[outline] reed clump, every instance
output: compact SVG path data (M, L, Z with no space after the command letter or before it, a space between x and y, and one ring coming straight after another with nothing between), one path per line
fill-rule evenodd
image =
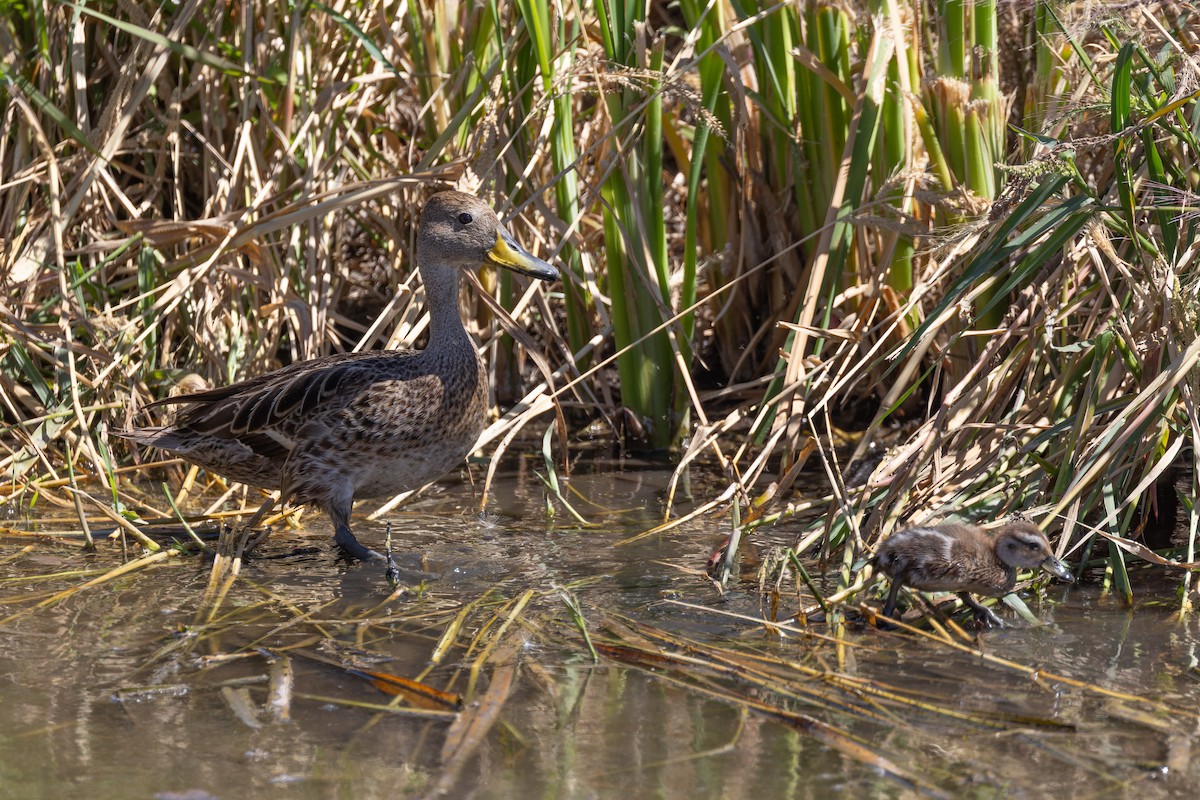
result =
M1091 5L946 1L922 4L681 0L676 6L628 2L476 4L447 2L233 7L207 0L98 7L12 1L0 21L0 364L6 505L58 505L83 519L97 507L167 509L125 479L136 455L107 434L184 379L222 384L320 353L414 343L427 326L412 260L413 212L430 189L454 184L507 201L517 235L534 251L566 266L561 290L522 292L504 276L482 275L478 341L491 352L497 408L515 407L480 443L491 454L557 402L579 426L597 417L632 445L716 460L731 484L708 508L749 502L751 527L795 515L794 481L813 467L829 475L828 526L799 544L842 556L845 587L855 585L857 556L898 523L948 515L998 518L1016 510L1051 519L1059 554L1103 548L1112 588L1128 599L1127 549L1096 532L1196 559L1196 306L1196 71L1187 3L1136 5L1120 21L1097 16ZM1177 483L1184 540L1153 534ZM845 465L887 452L856 486L845 486Z

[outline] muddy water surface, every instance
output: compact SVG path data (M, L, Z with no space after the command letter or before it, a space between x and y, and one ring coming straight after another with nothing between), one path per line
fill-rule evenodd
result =
M701 572L724 530L699 524L613 547L659 522L667 471L600 463L573 476L571 501L595 527L576 527L562 511L548 518L540 480L525 466L504 477L484 516L468 483L450 483L390 518L408 592L392 597L379 567L344 563L328 548L328 521L310 514L302 530L277 532L251 561L211 621L198 616L210 561L192 556L171 559L34 609L34 603L121 565L120 549L110 544L91 556L66 543L0 536L0 618L21 613L0 625L0 798L371 798L441 796L495 798L1041 797L1192 797L1200 783L1198 624L1176 619L1173 582L1145 571L1135 609L1122 609L1093 583L1023 596L1044 625L1015 625L982 637L983 656L915 636L850 627L841 647L795 632L770 633L735 615L762 615L753 556L794 540L799 525L760 532L750 544L740 580L721 596ZM390 673L468 697L465 712L378 690L362 670ZM575 598L601 655L595 662L564 598ZM382 546L384 525L359 519L356 532L370 546ZM794 611L794 590L788 581L779 608ZM378 711L388 703L434 718Z

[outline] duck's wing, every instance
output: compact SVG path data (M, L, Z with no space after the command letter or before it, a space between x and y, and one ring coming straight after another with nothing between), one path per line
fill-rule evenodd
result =
M158 401L152 405L171 403L183 404L174 425L177 430L220 438L235 438L251 444L251 440L265 436L286 447L280 438L290 438L290 434L334 405L341 406L352 396L358 384L370 379L379 365L394 370L396 363L416 356L412 351L372 351L361 353L342 353L296 363L266 375L217 389Z
M233 398L242 397L303 375L331 367L393 355L409 355L412 351L374 351L338 353L297 362L265 374L228 385L190 394L163 398L144 405L146 409L167 405L192 403L209 405Z
M376 351L339 354L297 363L271 373L236 384L194 394L169 398L151 405L182 404L174 425L111 432L118 436L173 453L191 462L245 484L278 489L290 454L303 437L303 428L338 412L381 375L404 376L406 363L413 363L418 354L411 351Z

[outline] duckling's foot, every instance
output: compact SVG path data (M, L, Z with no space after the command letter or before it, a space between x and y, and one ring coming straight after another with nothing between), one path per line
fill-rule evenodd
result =
M975 622L982 628L1002 628L1006 627L1004 622L990 609L977 601L967 592L959 592L958 597L962 600L964 604L973 609Z
M982 628L992 628L1001 629L1007 626L993 611L985 607L981 607L975 611L974 620Z

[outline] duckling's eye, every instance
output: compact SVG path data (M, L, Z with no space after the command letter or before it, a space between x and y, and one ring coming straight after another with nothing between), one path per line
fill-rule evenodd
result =
M1038 543L1030 541L1025 542L1025 546L1029 549L1033 550L1038 548Z
M458 221L463 225L469 225L473 220L472 216L468 213L464 212L458 216Z

